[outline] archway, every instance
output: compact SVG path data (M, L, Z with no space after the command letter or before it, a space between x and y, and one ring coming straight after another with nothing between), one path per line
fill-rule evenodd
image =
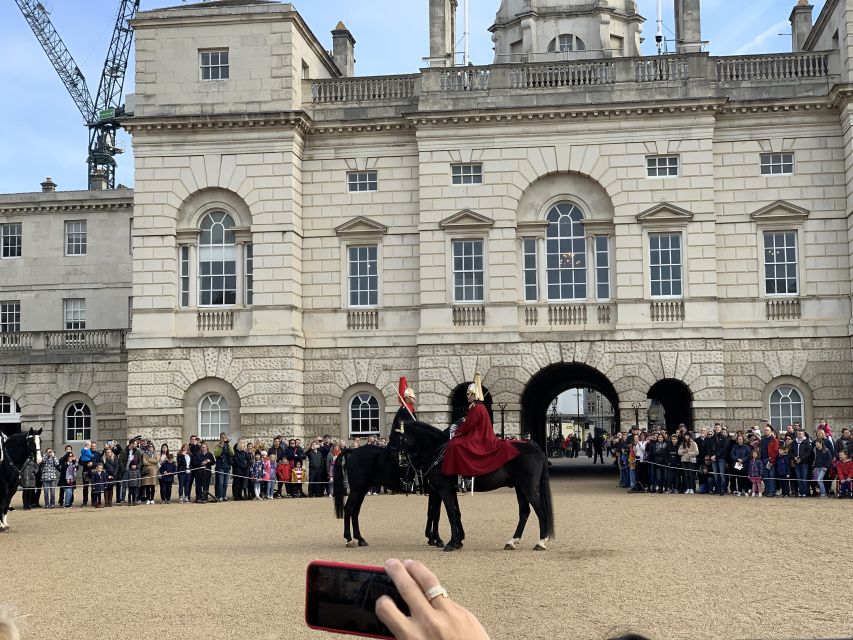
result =
M468 407L467 396L467 389L470 383L466 382L457 386L450 395L451 415L451 424L455 424L459 421L466 415ZM494 419L492 406L493 400L489 392L487 387L483 387L484 399L484 404L488 412L494 426L498 430L500 425L494 425Z
M676 379L664 379L657 382L649 389L647 397L654 402L658 402L663 410L663 421L668 432L672 432L676 430L679 424L683 423L691 432L693 424L692 393L687 385Z
M544 448L548 434L548 412L554 399L567 389L590 389L601 394L611 404L613 411L613 424L603 425L606 431L612 432L613 425L619 425L619 400L615 389L606 376L594 368L582 363L560 363L544 368L531 378L521 397L521 416L522 432L531 434L531 438Z

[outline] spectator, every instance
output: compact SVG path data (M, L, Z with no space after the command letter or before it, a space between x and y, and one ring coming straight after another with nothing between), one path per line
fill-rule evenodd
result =
M215 448L213 454L215 461L215 497L218 502L223 502L227 501L227 488L234 455L234 451L230 444L230 440L227 434L223 432L219 437L219 442Z
M302 460L297 460L291 474L291 487L293 492L292 497L297 497L301 498L305 497L302 484L305 480L305 474L302 467Z
M751 483L751 489L748 496L761 497L762 469L763 465L759 456L759 451L753 450L751 453L748 470L748 476Z
M320 450L320 443L316 441L311 443L311 445L307 453L308 467L308 480L309 482L308 493L310 497L320 497L324 495L324 476L326 467L322 452Z
M66 473L68 462L73 456L73 450L71 445L66 445L62 456L58 461L58 470L59 476L58 480L60 505L64 507L66 480Z
M202 442L198 447L197 452L191 457L191 463L194 470L193 475L196 485L195 489L196 493L195 503L206 503L208 500L209 490L211 479L211 471L215 463L215 459L212 453L210 452L206 443Z
M273 498L283 498L288 497L287 487L289 487L290 475L292 468L289 462L286 460L279 461L276 466L276 472L277 488Z
M87 507L89 500L89 491L91 483L91 475L94 470L95 466L100 460L100 454L96 452L94 448L97 442L85 441L78 458L78 463L82 472L82 506Z
M37 491L36 486L36 480L37 470L35 461L32 457L28 457L20 471L20 487L22 491L23 510L31 510L36 504L35 496Z
M44 493L45 508L51 509L55 508L56 502L56 493L57 483L59 476L59 463L56 458L53 449L47 449L41 470L42 480L42 485Z
M275 495L275 489L277 478L276 474L278 465L277 456L274 452L273 454L267 454L266 458L269 460L269 466L268 477L265 482L266 494L267 499L273 499Z
M659 493L663 493L665 484L666 474L666 466L668 450L668 445L662 433L658 433L655 441L653 442L651 458L654 470L654 484L652 488Z
M170 504L173 486L176 477L177 469L173 455L169 452L160 466L159 473L160 495L162 504Z
M779 454L779 440L770 424L764 424L764 436L761 440L761 444L759 448L761 461L762 477L764 480L764 489L765 495L771 498L776 497L776 459Z
M249 493L247 489L249 472L252 464L252 456L246 446L246 442L244 438L240 438L236 445L232 462L233 481L232 486L232 497L236 500L245 500L250 499Z
M254 454L254 461L250 470L250 475L252 483L252 488L255 500L261 500L261 491L264 468L261 452L259 451Z
M127 448L119 455L118 464L119 479L124 480L126 472L130 467L135 461L138 469L141 465L140 453L138 449L138 440L134 439L129 440ZM122 482L118 485L119 489L117 499L117 504L121 504L125 500L127 489L126 482Z
M836 455L840 455L841 451L846 451L849 461L853 456L853 439L851 439L851 432L849 428L843 428L839 439L835 442L836 450Z
M739 496L747 496L747 480L748 466L751 460L753 450L751 446L745 443L743 434L738 434L734 445L730 454L731 468L731 472L735 480L735 488L734 495Z
M262 475L260 479L261 491L261 496L264 500L268 499L268 488L272 478L271 472L272 468L269 457L269 455L266 450L261 450L262 470Z
M61 467L64 479L64 487L63 508L72 508L78 465L77 461L72 452L64 461L64 468Z
M688 433L685 432L681 443L678 449L681 465L683 469L684 477L685 493L690 494L695 494L695 477L696 473L695 471L698 454L698 446L693 440Z
M186 503L190 500L192 481L192 457L190 453L188 444L183 444L180 448L176 458L177 478L179 498L179 503Z
M784 441L780 445L779 451L777 456L776 473L781 489L781 497L787 497L790 495L790 479L791 465L789 453L790 449L790 445L792 441L790 437L786 435Z
M832 462L833 458L832 454L827 446L825 446L825 440L819 439L814 442L813 461L813 478L819 491L819 497L824 499L828 497L823 480Z
M797 479L798 497L804 498L808 496L808 476L809 466L812 456L812 445L806 438L804 431L801 428L797 433L791 447L791 451L789 454L792 458L795 475Z
M713 467L710 456L705 456L704 460L701 461L698 468L698 481L699 485L698 492L700 494L708 494L713 493L714 485Z
M103 467L107 477L107 481L104 492L104 503L106 507L111 507L113 503L113 499L115 491L116 482L118 478L118 459L114 452L114 448L108 447L103 451Z
M159 458L155 451L154 444L148 440L142 453L141 460L141 481L142 495L140 501L144 500L147 505L153 505L158 474Z
M99 462L95 467L95 468L91 475L92 489L92 504L94 508L102 508L103 506L102 498L108 482L107 475L105 471L103 463Z
M327 471L328 483L327 494L332 497L334 493L333 486L334 468L339 456L340 456L341 450L340 446L334 445L331 449L328 457L327 458Z
M721 496L726 493L727 478L726 469L727 471L726 459L728 448L729 440L722 430L722 425L719 423L715 423L714 430L709 447L710 455L716 484L717 494Z
M141 461L138 456L133 456L129 458L129 466L124 475L124 481L126 489L127 504L130 506L137 506L140 502L141 474Z
M846 497L850 499L853 495L853 462L848 454L846 448L839 451L839 461L836 468L837 480L837 497L840 498Z
M275 455L277 461L283 461L286 457L285 447L282 446L280 436L276 436L273 440L272 446L269 448L268 453L270 456Z
M678 494L679 476L681 472L681 460L679 452L679 448L678 435L674 432L670 437L667 448L667 455L666 459L667 471L667 487L670 494Z

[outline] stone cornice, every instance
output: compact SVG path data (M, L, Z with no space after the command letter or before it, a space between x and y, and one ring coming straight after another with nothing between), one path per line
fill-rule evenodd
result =
M409 120L404 115L398 118L391 119L385 118L373 120L343 121L324 122L322 123L314 122L309 131L311 135L332 135L346 133L392 132L411 130L415 129L415 123Z
M52 202L45 200L54 194L44 194L44 200L38 197L43 194L27 194L27 200L15 202L2 202L8 197L0 197L0 215L7 214L32 213L53 213L87 211L123 210L131 211L133 207L133 200L132 191L128 190L129 197L113 197L108 199L84 200L77 202L67 200Z
M309 132L312 122L308 115L301 111L294 112L281 112L246 114L196 115L180 116L157 116L133 117L123 120L122 124L125 130L132 134L141 132L187 130L201 131L208 130L254 128L285 128L297 131L304 136Z

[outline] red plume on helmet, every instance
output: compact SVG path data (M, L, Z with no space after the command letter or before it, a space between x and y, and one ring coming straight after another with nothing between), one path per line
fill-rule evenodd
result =
M414 406L409 400L409 398L414 399L414 392L409 386L405 376L401 376L399 382L398 400L400 401L401 405L405 405L410 412L414 413Z

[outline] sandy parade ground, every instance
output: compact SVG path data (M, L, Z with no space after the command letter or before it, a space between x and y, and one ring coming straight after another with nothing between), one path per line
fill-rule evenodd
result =
M532 515L520 551L502 551L515 525L517 504L511 490L460 498L467 537L463 551L449 554L427 546L422 535L426 502L422 497L388 496L367 497L361 526L370 548L344 549L341 522L333 518L331 498L198 505L180 504L92 509L14 511L9 517L12 532L0 535L0 604L12 604L29 616L26 638L137 638L141 640L235 638L267 639L332 637L306 628L302 619L305 565L313 558L380 565L388 556L426 561L457 600L478 615L493 638L602 638L615 631L633 629L659 640L682 638L835 638L852 636L853 552L850 545L853 500L769 499L706 496L627 494L600 467L593 472L555 466L552 481L558 537L547 552L533 552L537 528ZM444 515L442 534L450 538Z

